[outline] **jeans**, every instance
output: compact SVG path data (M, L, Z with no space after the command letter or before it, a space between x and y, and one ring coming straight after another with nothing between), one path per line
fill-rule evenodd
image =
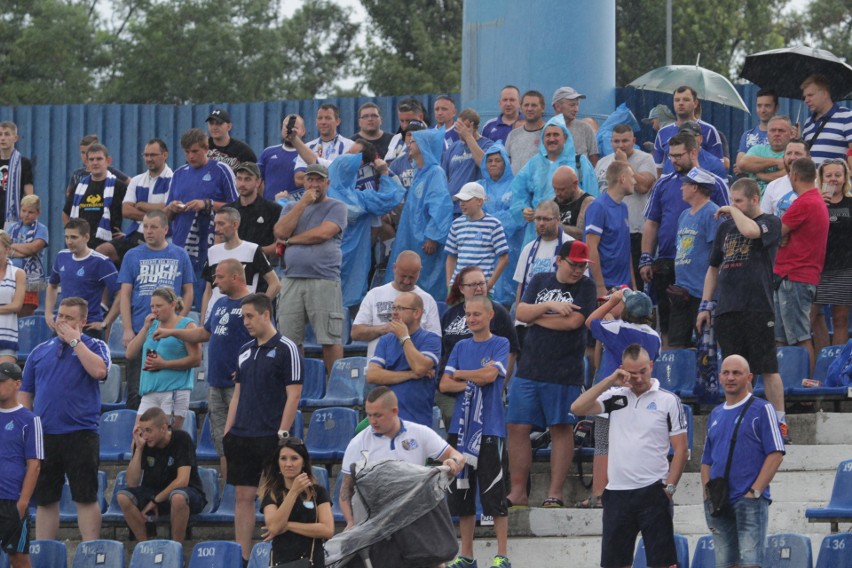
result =
M756 499L742 498L733 503L731 513L718 517L710 516L709 500L704 501L705 518L710 531L713 535L717 567L748 566L761 566L763 561L764 545L767 532L769 500L762 497Z

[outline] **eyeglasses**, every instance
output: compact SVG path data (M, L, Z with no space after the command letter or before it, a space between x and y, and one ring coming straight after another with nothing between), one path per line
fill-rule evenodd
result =
M484 281L481 281L477 282L464 284L460 284L460 287L473 288L482 287L486 287L487 283Z
M564 261L571 267L575 269L579 269L584 270L587 268L588 264L587 262L582 262L578 263L570 260L567 258L563 258Z
M413 311L417 310L417 308L402 306L393 305L391 309L393 313L397 313L401 311L408 310Z
M305 445L304 441L300 438L296 437L287 437L279 440L278 445L279 448L284 447L299 446L303 446Z
M553 221L557 218L555 217L535 216L534 219L535 222L551 222Z
M678 160L682 157L687 154L687 152L684 152L680 153L669 153L669 158L672 160Z

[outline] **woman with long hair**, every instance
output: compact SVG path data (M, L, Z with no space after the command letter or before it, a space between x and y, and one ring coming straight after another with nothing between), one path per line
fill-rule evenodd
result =
M334 523L328 491L313 477L310 456L302 439L288 437L280 441L279 446L270 460L264 466L258 490L265 524L264 539L272 541L271 566L306 558L314 568L325 566L323 541L334 536Z
M0 362L16 363L18 348L18 319L17 314L22 308L26 291L26 275L24 270L15 267L10 259L10 253L12 249L12 238L6 231L0 230Z
M199 366L201 359L201 344L185 342L174 337L155 339L154 334L159 328L168 329L191 329L197 326L193 320L179 315L183 307L183 300L170 288L162 287L155 290L150 297L151 312L146 318L141 330L127 346L127 358L137 358L144 349L144 360L140 378L139 393L142 397L138 412L138 417L150 407L159 407L168 415L173 416L172 426L177 429L181 429L189 407L189 401L193 383L192 369Z

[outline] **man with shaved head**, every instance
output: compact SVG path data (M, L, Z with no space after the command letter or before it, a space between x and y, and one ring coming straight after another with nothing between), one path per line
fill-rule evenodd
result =
M714 409L709 416L707 434L701 466L701 478L704 489L705 517L713 537L717 565L747 567L763 565L764 541L767 533L770 498L769 485L783 459L785 448L775 411L767 401L754 397L751 391L753 375L745 358L739 355L731 355L723 361L720 374L720 382L725 394L725 402ZM728 494L727 506L716 512L710 507L708 485L710 479L727 478ZM736 430L739 424L743 425L742 430Z
M555 196L554 200L559 207L561 223L565 232L575 239L582 239L585 223L585 216L588 206L594 199L592 195L583 191L580 187L576 172L571 166L559 166L552 176L552 184Z

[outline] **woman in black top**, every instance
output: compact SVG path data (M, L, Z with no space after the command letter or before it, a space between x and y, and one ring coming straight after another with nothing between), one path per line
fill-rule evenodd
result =
M272 540L272 565L307 558L311 559L311 565L318 568L325 565L323 546L323 541L334 536L334 524L328 492L323 486L318 484L312 473L310 457L302 440L290 437L282 440L272 459L264 466L259 490L266 531L264 538Z

